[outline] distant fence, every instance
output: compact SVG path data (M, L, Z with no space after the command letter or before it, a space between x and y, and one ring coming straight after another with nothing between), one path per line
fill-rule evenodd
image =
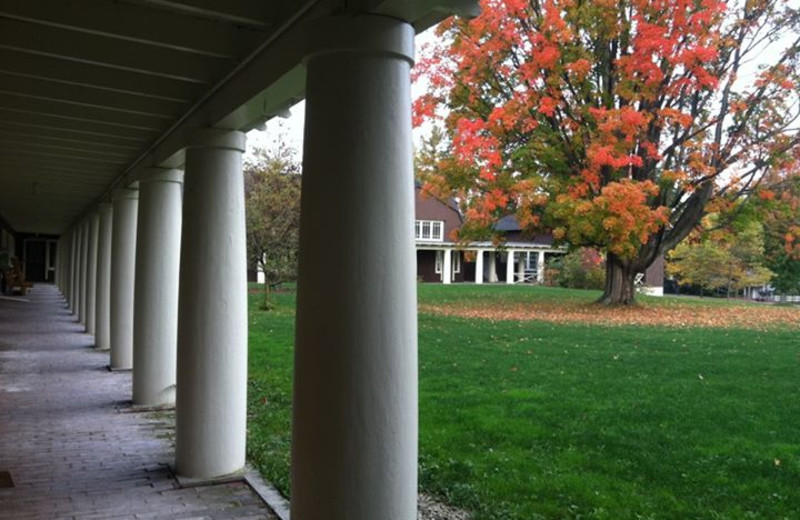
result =
M786 296L774 295L769 296L762 296L756 299L759 301L776 302L800 303L800 295L790 295Z

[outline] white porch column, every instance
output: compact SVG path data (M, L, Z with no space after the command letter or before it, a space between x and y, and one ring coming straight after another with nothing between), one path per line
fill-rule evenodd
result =
M87 308L86 327L89 334L96 335L96 292L97 270L97 259L99 228L99 214L95 211L89 218L88 264L87 289Z
M443 254L442 271L442 282L445 284L451 284L452 280L452 250L448 248L444 250Z
M482 284L484 280L484 250L476 250L475 277L475 284Z
M156 405L174 403L175 396L178 312L178 286L180 250L182 199L181 187L183 171L153 168L146 171L139 179L139 199L136 252L133 345L133 375L132 379L133 401L134 405Z
M53 280L55 287L60 290L60 257L57 257L57 260L54 265L55 269ZM60 237L56 243L55 247L60 248L62 241ZM48 249L48 258L52 253ZM49 247L53 247L52 245Z
M138 205L138 191L134 189L119 189L113 195L113 215L110 296L110 365L112 370L124 370L132 368L133 360L132 346L133 338L133 313L135 262L136 232Z
M82 324L84 319L83 310L83 299L85 295L84 290L83 245L86 239L83 229L83 223L80 223L77 228L78 242L78 247L76 253L76 305L75 312L78 322Z
M308 61L300 256L294 386L292 461L292 520L416 520L417 472L417 337L414 226L414 196L410 110L410 68L412 63L414 30L410 25L388 17L364 16L324 19L312 34L319 40Z
M497 275L497 269L496 252L494 251L490 251L489 260L489 283L496 283L500 280Z
M540 284L544 283L545 279L545 252L539 250L537 260L537 282Z
M520 283L525 282L525 270L526 264L525 266L527 252L524 251L520 253L519 259L517 263L517 269L518 279Z
M235 472L243 468L245 460L247 368L247 305L246 248L242 156L245 146L245 135L234 131L207 129L194 132L187 146L179 288L176 432L176 470L181 477L210 478Z
M89 246L89 236L90 232L88 219L81 224L81 240L80 261L79 267L80 271L79 318L80 323L86 328L87 322L87 307L88 285L88 268Z
M70 307L74 315L79 319L79 312L80 274L80 262L81 240L81 228L77 224L73 232L74 240L74 245L72 253L72 276L73 280L72 287L71 303Z
M112 239L112 225L113 215L112 204L102 203L98 208L99 216L96 287L95 306L95 348L101 350L109 350L111 345L110 332L110 294Z
M58 249L59 269L59 287L66 302L68 303L69 272L68 268L70 252L70 237L69 233L64 233L61 238Z
M57 289L61 292L61 258L59 254L56 257L54 279L54 283ZM57 250L61 250L63 242L63 237L59 237L57 241L55 246ZM48 252L51 256L52 252Z
M506 284L514 284L514 260L515 252L512 250L508 250L507 254L506 273Z
M75 311L75 295L76 273L75 265L77 246L77 239L75 229L72 229L69 234L70 238L69 261L68 266L69 276L67 300L69 309L73 314Z

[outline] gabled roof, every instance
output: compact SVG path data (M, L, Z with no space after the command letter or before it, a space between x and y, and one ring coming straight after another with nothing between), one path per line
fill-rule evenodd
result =
M503 217L495 223L494 229L498 231L508 232L513 231L520 231L522 230L515 215L511 214Z

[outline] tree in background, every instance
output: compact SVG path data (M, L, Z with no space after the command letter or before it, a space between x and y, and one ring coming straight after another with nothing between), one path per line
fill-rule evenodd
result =
M720 245L710 240L703 240L698 237L690 237L670 252L667 258L666 271L668 275L673 276L680 285L689 285L699 287L701 296L708 292L721 288L726 285L725 253Z
M800 294L800 177L796 176L794 178L775 186L773 190L763 190L755 201L755 211L764 224L767 265L774 274L771 283L781 295Z
M800 13L782 0L624 0L481 0L483 14L470 21L451 19L438 26L442 41L423 55L415 73L428 79L429 91L415 101L415 123L442 122L451 147L426 179L425 189L443 198L456 197L462 204L466 221L462 238L490 233L493 222L513 211L522 225L531 231L546 229L573 246L597 247L607 253L604 303L628 304L634 301L634 278L658 257L682 242L718 200L729 202L786 173L800 160L798 124L800 113ZM757 56L766 57L765 48L774 51L773 59L754 72L747 69Z
M757 220L747 219L738 214L739 219L732 222L720 222L720 215L709 215L703 219L703 228L695 230L688 239L679 244L668 256L667 272L674 277L683 285L695 285L701 287L701 296L703 291L724 290L729 298L744 288L767 285L774 274L765 266L766 260L764 246L764 226Z
M249 266L260 268L265 275L263 309L272 308L269 300L270 288L286 281L295 280L297 275L301 186L300 166L292 149L279 144L274 150L257 149L244 166L247 245Z

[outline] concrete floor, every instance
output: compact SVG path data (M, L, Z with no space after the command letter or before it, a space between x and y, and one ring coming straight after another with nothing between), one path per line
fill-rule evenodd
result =
M53 285L37 284L22 302L0 297L0 520L57 519L87 520L134 519L165 520L278 519L245 481L181 489L168 468L173 459L171 412L132 412L129 407L131 372L108 372L108 353L93 350L93 337L85 334ZM14 487L5 487L4 473L8 472Z

